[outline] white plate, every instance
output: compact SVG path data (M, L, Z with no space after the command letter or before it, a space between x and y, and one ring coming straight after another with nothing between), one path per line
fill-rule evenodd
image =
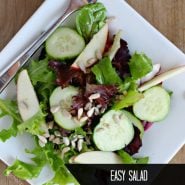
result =
M131 54L135 51L146 53L155 63L159 63L162 65L162 69L165 70L175 66L184 65L185 59L185 55L171 43L147 22L124 1L120 0L113 1L101 0L107 8L110 16L116 16L116 20L111 25L111 30L114 32L119 29L123 29L123 37L128 43ZM144 134L143 145L138 155L141 156L150 156L150 163L167 163L171 159L184 143L185 139L184 131L185 129L184 119L185 99L185 86L181 83L185 81L185 73L178 76L165 82L164 86L174 92L172 97L171 108L169 115L163 122L154 124L154 126ZM30 19L4 49L0 54L0 70L2 71L12 59L20 53L24 48L30 44L32 40L48 26L51 22L51 20L55 20L65 8L68 4L68 0L47 0ZM33 145L29 135L25 135L12 138L5 143L0 143L0 157L5 163L10 164L17 158L25 161L29 161L29 159L24 152L24 148L30 147ZM35 185L39 185L48 180L52 175L46 167L40 177L29 182ZM10 85L1 96L6 97L14 97L16 92L14 86ZM7 124L7 121L1 121L0 125L0 129Z

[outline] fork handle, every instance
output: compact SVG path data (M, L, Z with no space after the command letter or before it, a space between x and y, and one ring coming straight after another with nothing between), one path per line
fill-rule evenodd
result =
M22 67L25 65L28 60L36 51L46 40L54 31L54 30L64 22L66 18L77 10L78 9L72 9L68 8L60 18L52 25L51 26L48 30L43 32L32 44L28 47L6 68L5 69L0 75L0 93L1 93L15 76L18 71Z

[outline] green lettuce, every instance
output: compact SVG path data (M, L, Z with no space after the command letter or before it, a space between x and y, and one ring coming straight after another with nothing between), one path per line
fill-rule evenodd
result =
M124 164L147 164L149 160L149 157L138 158L134 158L128 154L128 153L123 150L119 150L118 153L118 154L121 158Z
M144 94L137 92L139 91L129 90L126 95L122 95L119 101L115 102L114 106L113 104L113 109L118 110L129 107L130 106L131 106L145 96L142 95Z
M4 129L1 131L0 132L0 140L4 142L8 139L13 136L15 137L17 135L18 131L18 124L19 126L22 122L22 120L19 113L18 114L18 109L17 105L15 101L7 100L0 99L0 118L4 117L5 116L10 116L12 119L12 124L9 129Z
M36 113L33 117L28 120L24 122L23 121L18 111L17 102L15 101L8 100L4 100L0 99L0 118L4 117L5 116L10 116L12 121L10 128L6 129L2 129L4 130L0 131L0 140L4 142L13 136L14 138L19 133L27 132L32 134L33 135L41 135L44 133L45 123L45 115L41 110Z
M45 124L45 114L40 110L41 111L37 111L39 112L37 113L32 117L24 122L18 126L18 129L20 133L27 132L33 135L42 135L44 133L44 129L43 131Z
M137 165L138 164L148 164L149 158L150 157L143 157L141 158L136 158Z
M78 182L72 175L64 165L63 167L61 167L57 170L53 179L52 179L48 182L43 185L68 185L66 184L81 185Z
M60 156L56 154L52 152L53 153L49 153L49 163L51 167L55 173L54 177L48 182L44 184L47 185L55 185L53 184L59 185L63 185L70 184L79 185L79 183L77 181L67 168L64 164L63 161Z
M80 9L76 17L76 27L79 34L88 42L93 36L95 34L102 28L105 23L106 15L106 10L103 4L101 3L95 3L93 4L89 4Z
M19 160L16 160L13 165L9 167L5 170L4 174L7 176L11 173L12 173L17 177L23 180L30 179L38 177L38 176L40 173L43 167L44 166L40 166L32 164L28 164Z
M86 137L87 133L88 132L84 131L84 129L80 127L77 127L74 132L75 135L81 135L85 137Z
M12 173L17 177L23 180L31 179L34 178L38 177L40 173L43 168L47 163L46 157L44 152L46 151L38 145L31 151L30 150L26 150L27 153L32 154L35 156L32 158L33 164L26 163L19 160L16 160L13 165L8 167L5 171L4 173L7 177L10 173Z
M151 59L150 59L144 54L134 53L136 54L132 55L131 60L130 58L129 66L132 77L136 80L141 78L148 74L150 72L151 72L153 67Z
M95 76L98 83L101 84L111 85L116 84L114 85L121 84L122 84L122 80L121 79L118 75L115 69L112 65L111 61L108 56L102 59L102 60L92 67L92 69L91 69Z
M43 109L47 109L47 106L49 102L49 97L56 86L55 82L56 78L56 76L54 72L48 67L48 60L46 57L45 59L39 61L35 60L32 60L29 65L28 68L28 72L33 85L37 93L38 97L40 101L43 105Z
M126 77L123 82L123 83L119 85L118 90L119 88L119 92L123 93L124 92L129 90L127 89L132 89L133 90L137 89L138 86L137 85L136 81L131 77Z
M47 161L53 170L55 174L53 178L48 182L44 185L52 185L54 184L59 185L63 185L70 184L70 183L75 185L79 185L79 184L72 174L70 172L66 167L63 160L62 160L60 156L55 150L53 144L47 144L44 149L44 151Z
M63 161L59 155L54 149L54 145L50 143L46 144L46 146L42 148L38 145L38 142L36 142L36 146L31 152L30 150L26 150L27 153L32 154L35 156L32 158L33 164L26 163L19 160L16 160L13 165L7 168L4 173L5 175L9 175L11 173L23 180L30 179L38 177L41 171L45 165L49 164L53 170L55 175L54 176L49 182L45 183L45 185L55 185L53 184L60 185L64 185L69 184L80 185L77 181L69 171L66 167Z

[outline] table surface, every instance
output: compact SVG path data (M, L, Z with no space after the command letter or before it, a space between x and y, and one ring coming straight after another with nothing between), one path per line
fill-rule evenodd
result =
M132 6L144 17L161 32L178 47L185 53L185 0L167 0L169 1L163 0L127 0L130 5ZM0 50L5 46L8 42L40 5L44 1L42 0L0 0ZM0 164L0 185L26 185L27 183L19 180L12 175L8 177L3 177L3 172L6 167L1 161ZM172 160L171 163L185 163L185 145L176 155Z

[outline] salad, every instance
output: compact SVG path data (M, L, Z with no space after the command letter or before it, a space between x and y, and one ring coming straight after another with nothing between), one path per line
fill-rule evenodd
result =
M171 92L162 88L161 78L154 78L160 71L160 64L153 64L150 58L143 53L136 52L132 54L129 51L127 42L121 38L121 33L120 29L112 38L110 35L108 25L110 20L106 15L106 9L102 3L96 3L87 5L80 9L76 16L76 23L75 28L63 27L59 27L46 41L42 52L38 60L31 60L28 66L20 71L15 80L17 91L17 96L15 100L4 99L0 99L0 117L9 116L12 118L12 124L10 128L5 130L0 131L0 140L4 142L10 138L26 132L32 135L35 141L35 147L32 151L26 149L26 153L33 154L32 163L26 163L17 159L14 164L6 169L5 175L12 173L16 176L22 179L31 179L37 177L45 165L49 164L56 175L45 185L57 184L61 185L70 183L79 184L67 168L65 164L95 164L99 163L104 164L144 164L148 163L149 157L136 158L133 155L137 153L142 145L142 138L144 133L154 122L158 122L166 118L170 108Z

